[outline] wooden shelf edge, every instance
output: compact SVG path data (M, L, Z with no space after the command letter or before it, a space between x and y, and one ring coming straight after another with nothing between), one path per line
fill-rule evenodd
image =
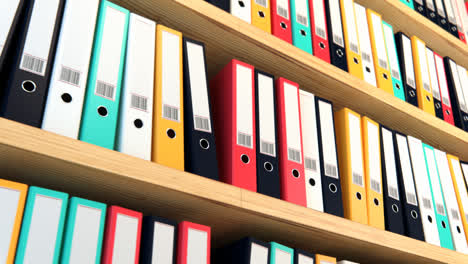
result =
M425 263L468 263L468 256L422 242L299 206L218 182L122 154L11 121L0 118L0 168L2 168L2 177L26 183L68 192L75 195L112 204L116 204L178 220L189 220L213 226L213 245L221 245L247 235L252 235L267 241L275 241L307 250L316 251L365 263L394 263L398 262Z

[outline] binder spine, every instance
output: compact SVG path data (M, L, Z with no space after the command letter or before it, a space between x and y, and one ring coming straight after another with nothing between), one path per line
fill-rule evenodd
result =
M348 72L347 54L344 42L343 30L341 12L341 8L338 0L324 0L327 22L328 35L330 54L330 62L337 67L344 71Z
M309 10L309 5L308 0L291 0L290 2L292 18L291 17L292 31L292 35L293 45L310 54L313 54L313 50L312 43Z

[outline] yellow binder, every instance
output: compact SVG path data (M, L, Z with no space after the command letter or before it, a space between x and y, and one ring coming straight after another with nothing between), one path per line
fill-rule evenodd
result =
M319 254L316 254L316 258L315 263L318 264L336 264L336 258L323 255Z
M163 165L181 170L184 170L184 135L183 96L183 72L182 49L182 34L179 32L158 24L157 26L156 44L155 93L154 118L152 152L152 160Z
M17 199L16 212L7 210L7 212L0 211L0 216L9 218L10 217L14 217L14 222L12 226L12 231L10 237L4 237L0 238L0 243L3 239L4 242L7 241L7 246L9 243L9 248L6 257L6 264L13 264L15 256L19 234L21 226L24 208L27 195L28 186L24 184L14 182L0 179L0 197L5 200L7 199L10 201L3 201L4 202L12 203L13 199ZM0 204L0 208L6 208L1 206L1 201ZM3 228L7 228L4 225Z
M447 154L447 157L451 174L455 192L456 195L460 213L462 220L464 230L468 242L468 196L462 170L461 169L459 158L449 154Z
M364 166L364 173L367 198L367 203L368 223L369 225L380 229L385 230L385 223L383 201L381 166L380 152L380 135L379 124L365 116L361 118L363 150Z
M265 0L261 1L251 0L251 15L252 19L251 21L252 25L253 25L263 30L268 33L271 33L271 23L270 0Z
M417 93L418 103L419 107L426 112L431 114L435 116L435 110L433 101L431 85L427 60L426 53L426 46L424 42L416 36L412 36L411 40L413 52L413 57L415 72Z
M346 54L348 66L348 72L357 77L363 80L364 79L363 72L359 42L354 9L354 0L340 0L341 11L342 15L344 37L345 41L346 49Z
M368 224L366 191L364 183L363 153L362 148L361 121L361 116L347 108L344 108L335 113L335 127L337 143L337 150L341 180L343 200L344 216L349 219L364 224Z
M367 18L369 27L369 31L371 40L372 52L374 61L377 84L378 88L382 89L387 92L393 95L393 85L388 61L387 50L383 30L381 15L373 11L374 10L367 9Z

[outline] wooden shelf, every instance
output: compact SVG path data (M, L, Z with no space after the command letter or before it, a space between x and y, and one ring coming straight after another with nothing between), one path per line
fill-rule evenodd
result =
M116 204L144 212L178 220L188 220L212 226L213 246L218 247L248 235L254 236L266 241L276 241L290 246L327 254L364 263L468 263L468 256L443 248L316 211L191 174L166 167L116 152L0 118L0 166L3 178L67 192L71 194L111 204Z

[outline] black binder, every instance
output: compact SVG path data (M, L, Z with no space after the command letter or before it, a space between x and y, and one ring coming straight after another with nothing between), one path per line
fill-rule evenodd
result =
M231 0L204 0L219 8L229 13L230 11L230 4ZM244 1L249 1L247 0L246 0Z
M26 0L20 0L17 7L16 6L15 14L11 23L9 26L9 29L4 44L3 42L3 47L0 51L0 73L2 72L4 65L5 67L6 61L8 56L7 55L14 51L14 48L16 48L16 45L14 45L13 46L15 33L18 32L18 25L22 18L24 9L25 9L26 5L29 5L30 3L26 4ZM7 26L9 25L1 25L3 26ZM11 0L6 0L9 1Z
M172 254L172 264L176 264L177 254L176 255L177 241L178 235L177 222L169 220L162 218L151 216L144 216L142 223L141 241L140 250L140 264L149 264L154 263L153 259L156 252L153 252L155 247L154 248L155 238L155 231L156 233L156 238L158 235L158 230L155 230L156 225L159 224L166 227L171 228L174 230L172 240L173 245L172 252L168 252L167 254ZM165 243L169 243L171 238L167 237L165 239ZM156 244L156 250L160 250L159 249Z
M426 13L425 0L416 0L412 1L414 2L414 10L415 10L422 15L426 17ZM422 3L418 3L418 1L420 2Z
M437 12L437 10L436 5L434 0L425 0L426 17L434 23L438 25L439 25L445 29L442 25L448 24L446 22L446 21L445 17L441 17ZM445 20L440 20L443 18ZM431 5L432 3L432 7Z
M402 80L405 92L406 101L416 107L418 106L415 75L414 74L414 60L412 65L406 65L405 60L406 55L413 61L412 53L411 42L410 38L403 33L398 31L395 35L396 46L399 55L398 57L401 70ZM403 41L409 41L410 45L409 46L409 50L406 50L403 45ZM413 76L411 77L407 75L411 67L413 67Z
M270 244L263 242L251 237L246 237L230 245L215 252L213 259L213 264L262 264L264 263L259 263L252 259L252 250L253 246L260 247L264 249L267 254L266 259L269 264L270 248Z
M40 127L42 122L43 112L47 96L48 87L50 80L57 42L59 32L64 8L64 0L60 0L56 9L54 22L51 26L53 28L47 52L47 58L39 58L24 51L26 42L32 34L28 34L31 27L31 22L34 12L36 4L53 4L48 2L32 0L25 10L25 16L19 27L21 29L18 33L18 41L14 44L17 48L13 53L11 64L8 68L3 69L8 72L8 80L4 92L1 104L1 109L0 113L3 117L33 126ZM41 27L41 31L48 26L47 24ZM28 45L31 46L37 44L33 42Z
M206 81L206 87L195 87L190 78L190 71L202 70L203 78L207 80L206 57L204 44L200 42L183 37L183 44L184 92L184 124L185 140L184 144L185 154L185 171L215 180L219 180L218 169L218 165L216 153L216 148L210 99L210 92L208 88L208 81ZM196 111L193 107L192 89L201 89L207 93L208 98L207 102L209 111L209 117L196 115ZM191 70L188 62L196 57L190 58L197 54L189 54L188 45L195 45L203 50L203 59L197 58L204 65L198 65Z
M256 151L257 173L257 192L280 199L281 197L279 168L278 153L278 142L276 110L276 102L275 81L273 76L255 69L255 77L256 119ZM268 112L268 114L273 115L273 121L274 121L272 129L274 130L275 137L274 142L262 141L261 134L260 107L265 107L266 105L261 104L260 100L267 98L261 94L259 84L259 77L267 78L271 79L271 87L273 110L272 112Z
M348 68L346 56L346 52L344 38L344 31L338 32L334 32L332 24L332 16L340 16L339 22L342 23L341 14L340 9L338 14L332 13L330 7L329 1L338 1L336 0L325 0L325 7L328 32L328 38L330 50L330 56L331 64L343 70L344 71L348 72ZM338 8L341 9L341 8L338 2Z
M299 260L301 260L301 256L312 259L315 264L316 262L315 254L310 253L299 249L294 249L294 264L302 264L304 263ZM309 263L311 262L306 262Z
M450 0L444 0L442 1L445 12L447 19L448 28L448 32L458 39L459 39L459 37L457 25L456 19L454 16L455 21L451 20L447 11L447 7L446 1L450 1ZM457 8L456 7L452 7L452 9L455 13L456 12ZM451 5L451 2L447 3ZM455 15L457 14L453 14Z
M459 98L458 95L464 96L462 92L457 92L457 87L462 91L462 85L459 79L458 74L458 70L455 63L450 57L444 57L444 63L446 74L449 91L452 110L455 125L461 129L468 131L468 112L463 109L459 102L465 98ZM451 65L455 65L453 69Z

